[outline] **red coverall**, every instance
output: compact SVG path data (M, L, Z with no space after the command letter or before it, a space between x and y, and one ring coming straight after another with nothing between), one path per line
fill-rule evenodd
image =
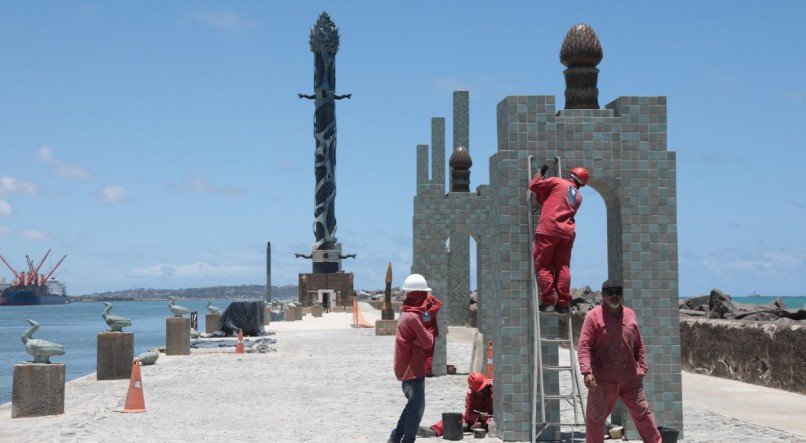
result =
M588 393L586 412L586 442L603 442L605 420L612 410L617 399L621 398L634 422L643 441L660 443L662 440L644 393L642 380L647 371L644 347L634 312L630 308L622 307L622 314L616 317L600 304L590 311L585 318L578 345L578 358L582 376L592 373L598 386Z
M427 330L432 333L435 342L439 334L437 322L437 314L441 306L441 302L437 297L430 293L426 299L426 311L430 320L426 321L424 319L423 323ZM426 363L425 367L427 376L432 376L432 366L435 347L433 346L426 349Z
M465 410L462 417L464 429L468 429L475 423L480 420L480 414L473 411L476 410L487 413L492 417L493 411L493 402L492 385L489 389L485 388L478 392L474 392L468 388L465 399ZM440 419L440 421L431 426L437 436L443 436L443 423ZM486 430L489 418L483 422Z
M571 253L575 236L575 221L574 217L582 202L582 196L578 191L578 186L574 180L555 177L544 178L539 174L529 183L529 189L536 194L538 202L542 205L539 221L534 235L533 252L535 269L540 288L540 299L542 304L551 305L555 303L553 292L557 293L556 306L567 308L570 301L570 267Z

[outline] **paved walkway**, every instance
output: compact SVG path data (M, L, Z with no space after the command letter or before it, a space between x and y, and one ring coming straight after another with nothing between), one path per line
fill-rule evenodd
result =
M94 374L68 383L66 389L66 410L64 415L10 420L10 404L0 406L0 441L193 441L202 440L353 443L385 441L405 403L399 384L392 372L393 336L374 336L374 329L353 329L349 327L351 313L334 313L315 319L307 315L302 322L277 323L269 327L276 330L277 352L235 356L231 350L193 350L190 356L161 356L156 365L142 368L145 399L148 412L143 414L121 414L129 381L96 381ZM768 423L745 416L758 402L755 394L746 392L729 403L733 409L723 408L710 397L724 396L723 380L710 378L700 387L684 382L684 416L687 442L741 441L770 442L806 441L788 422L778 426L762 426L749 422ZM426 379L427 401L423 425L439 420L443 411L463 411L466 375ZM467 328L451 328L447 360L465 374L469 366L472 333ZM804 411L804 401L784 404L793 414ZM696 404L692 388L701 395L704 406ZM367 309L365 316L371 323L379 316ZM785 393L774 391L770 399L789 398ZM488 443L501 441L489 438L476 440L466 436L469 440ZM443 439L417 439L424 442L442 443ZM806 413L801 413L799 420L806 421Z

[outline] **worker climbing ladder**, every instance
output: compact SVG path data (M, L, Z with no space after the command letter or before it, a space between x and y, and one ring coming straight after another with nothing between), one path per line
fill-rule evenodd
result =
M543 337L540 321L539 302L540 292L534 264L530 265L533 301L533 322L535 334L534 347L534 365L532 399L532 441L547 441L542 438L542 433L552 427L558 428L571 427L571 438L573 442L575 429L580 427L584 428L584 408L581 397L576 347L573 336L572 317L569 311L567 325L567 338L562 338L558 335L550 337ZM573 407L574 415L574 422L551 421L547 419L546 405L548 401L566 401ZM543 349L543 344L554 345L566 344L570 357L570 362L569 366L544 364ZM547 373L557 373L559 378L559 373L569 372L571 380L571 393L546 394L545 378ZM530 190L527 194L530 232L535 233L535 225L539 219L540 213L540 207L535 195ZM561 177L561 160L558 155L554 157L555 176ZM532 164L533 156L529 156L527 162L529 177L533 176ZM541 412L538 418L538 407Z

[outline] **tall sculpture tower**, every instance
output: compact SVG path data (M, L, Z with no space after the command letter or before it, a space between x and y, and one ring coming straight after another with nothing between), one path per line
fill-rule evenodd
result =
M336 100L350 98L352 94L336 95L335 58L339 48L339 30L327 13L323 11L310 33L310 48L314 55L314 95L298 94L300 98L315 100L314 126L315 150L315 174L316 182L314 194L315 200L313 231L315 235L315 241L311 254L297 254L295 256L312 260L312 274L300 274L300 301L306 306L312 304L313 294L303 294L304 285L307 292L316 292L320 302L323 290L332 289L338 292L347 292L347 281L344 277L349 276L349 295L352 295L352 274L342 274L342 260L356 255L342 255L342 248L335 235L337 226L335 211L336 183L336 127L335 108ZM328 305L342 304L331 300ZM330 276L320 274L335 274Z

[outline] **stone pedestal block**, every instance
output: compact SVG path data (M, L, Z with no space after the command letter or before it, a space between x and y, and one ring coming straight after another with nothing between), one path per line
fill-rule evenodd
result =
M65 364L57 363L46 364L40 363L21 363L15 365L13 370L12 405L11 418L64 414L65 387Z
M271 316L271 309L269 306L265 306L267 307L264 307L264 325L268 325L270 324Z
M398 322L397 320L382 320L376 320L375 325L375 335L396 335L396 330Z
M190 355L190 318L170 317L166 319L166 355Z
M312 306L305 306L307 307L303 307L302 310L303 315L311 314L312 312Z
M205 315L205 333L209 334L219 330L218 321L220 317L220 314L209 313Z
M321 306L315 306L311 307L311 313L313 317L322 317L323 313L323 307Z
M129 332L102 332L97 335L97 363L96 367L97 375L97 380L107 380L130 379L132 364L134 356L134 334Z

